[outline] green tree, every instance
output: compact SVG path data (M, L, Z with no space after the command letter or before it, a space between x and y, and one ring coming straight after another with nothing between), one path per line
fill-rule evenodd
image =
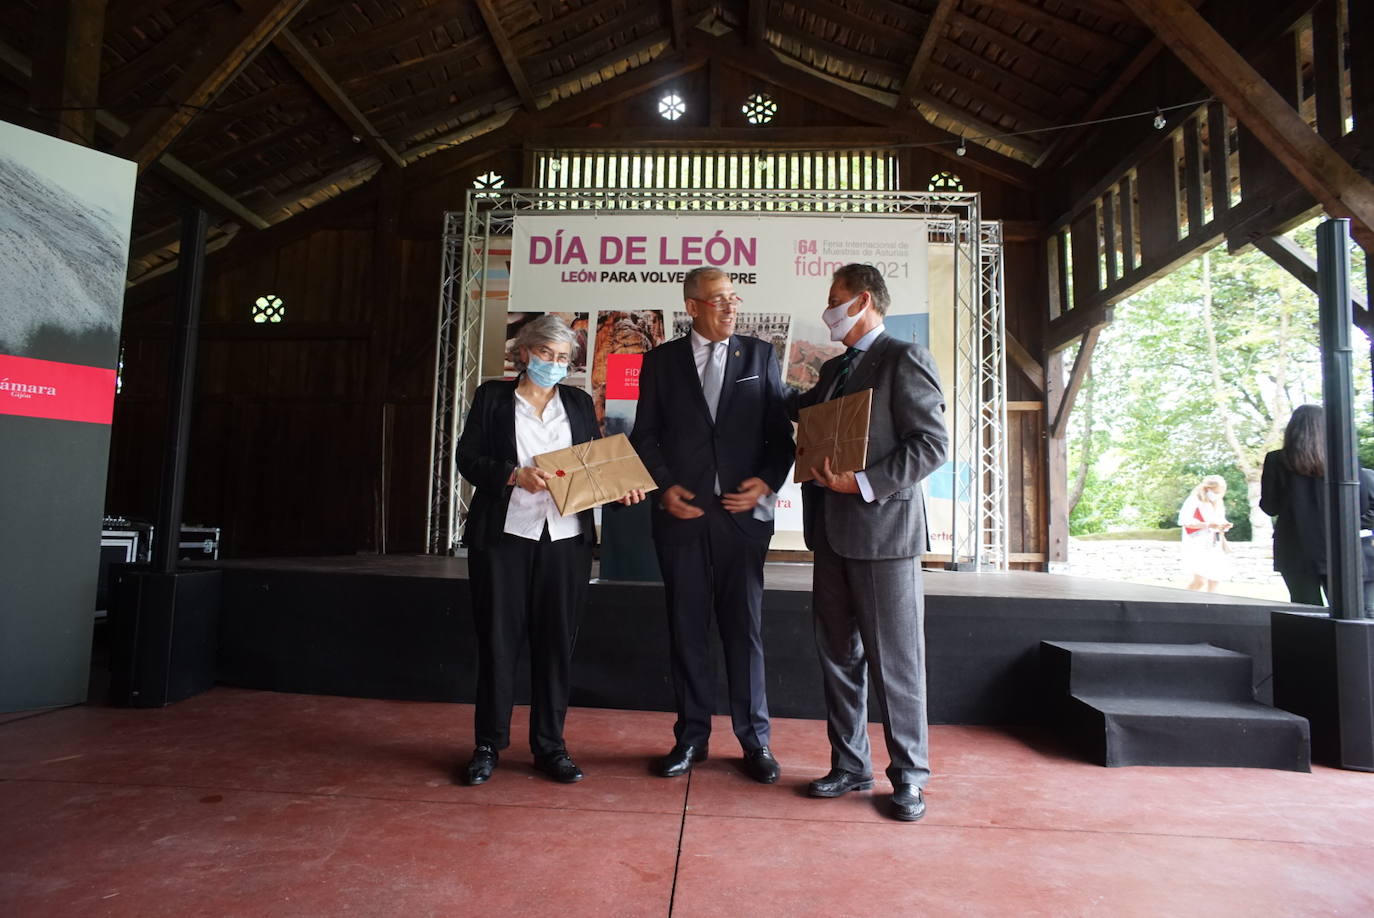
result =
M1070 422L1070 489L1081 479L1081 495L1070 516L1072 533L1150 525L1174 525L1179 504L1204 473L1228 477L1228 511L1238 539L1250 528L1263 538L1271 523L1257 508L1259 475L1264 453L1279 446L1284 425L1294 406L1322 400L1316 296L1257 250L1230 256L1220 247L1186 265L1117 306L1114 322L1102 332L1093 356L1092 373ZM1374 460L1374 421L1371 411L1368 347L1357 347L1355 391L1362 455ZM1296 233L1297 242L1314 249L1315 223ZM1363 258L1355 258L1354 289L1364 289ZM1090 395L1092 411L1082 410Z

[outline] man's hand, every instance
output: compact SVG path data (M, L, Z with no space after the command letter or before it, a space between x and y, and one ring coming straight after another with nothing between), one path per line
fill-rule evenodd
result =
M548 490L547 481L554 477L552 473L533 467L519 467L515 473L515 485L531 493L535 493Z
M813 467L811 470L817 483L837 493L860 494L860 489L853 471L839 473L832 471L830 458L826 456L822 469L818 470Z
M727 511L731 513L740 513L750 511L764 495L771 493L769 486L761 479L757 477L751 477L741 482L737 492L721 495L721 502Z
M704 513L703 509L688 502L694 499L695 495L681 486L675 484L668 487L663 493L661 499L661 504L665 511L676 518L686 520L701 517Z
M618 501L621 504L627 506L639 503L645 498L645 492L641 489L632 489L624 494Z

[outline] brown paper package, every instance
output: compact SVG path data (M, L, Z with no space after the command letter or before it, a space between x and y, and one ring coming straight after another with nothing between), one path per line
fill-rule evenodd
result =
M590 441L533 457L535 466L554 475L548 482L549 491L560 514L565 516L618 499L632 489L654 490L656 485L625 435L617 434L610 437Z
M864 390L801 409L799 413L794 481L801 482L813 479L812 468L820 470L826 457L830 457L832 472L861 471L866 465L872 389Z

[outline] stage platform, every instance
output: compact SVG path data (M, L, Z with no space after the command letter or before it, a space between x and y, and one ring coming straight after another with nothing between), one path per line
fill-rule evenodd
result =
M214 565L223 571L218 681L257 689L421 701L473 701L476 655L464 559L433 556L362 556L221 561ZM1030 572L983 573L926 572L929 714L933 724L1024 724L1038 721L1039 641L1205 642L1252 656L1257 699L1272 701L1269 615L1272 609L1311 609L1286 603ZM654 711L672 710L664 604L661 584L593 581L574 659L572 705ZM809 564L769 563L765 570L764 637L771 713L780 717L823 718L824 704L813 642ZM726 711L723 667L718 667L717 711Z

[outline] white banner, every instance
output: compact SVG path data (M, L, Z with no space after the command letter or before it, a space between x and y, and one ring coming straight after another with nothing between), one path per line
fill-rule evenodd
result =
M948 277L938 266L949 259L928 247L926 225L921 219L853 216L736 216L717 214L584 216L564 214L517 214L509 257L508 337L533 314L559 312L585 330L589 354L583 355L586 385L609 434L632 428L639 366L643 352L690 329L681 287L686 274L695 267L714 266L728 273L743 300L735 331L773 342L785 383L805 391L815 384L820 364L844 349L831 341L821 318L834 270L853 261L872 264L885 275L892 301L886 322L890 334L927 345L935 352L947 387L953 380L953 290L937 286L933 311L928 277L931 256L936 255L935 276ZM802 549L799 487L789 483L780 494L774 548ZM952 506L937 495L950 489L936 486L931 508L932 549L941 550L941 534L947 543ZM500 357L490 348L484 364L491 369Z

